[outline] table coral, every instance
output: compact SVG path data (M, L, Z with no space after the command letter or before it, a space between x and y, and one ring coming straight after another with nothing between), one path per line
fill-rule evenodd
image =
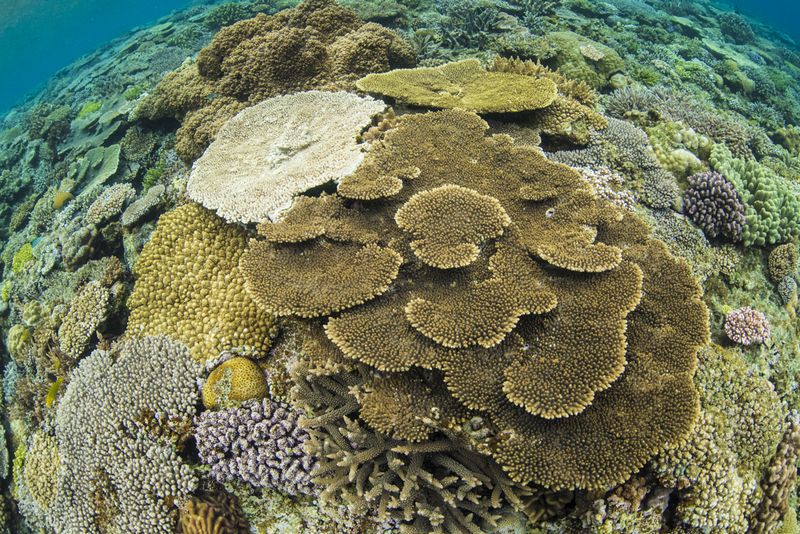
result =
M280 222L258 226L265 239L253 239L242 263L253 297L269 311L306 317L322 316L335 361L359 361L376 371L398 373L398 381L419 381L418 368L431 370L428 386L384 404L384 416L371 412L370 421L380 421L385 439L420 436L419 420L436 430L453 427L467 412L483 419L488 432L481 438L464 438L493 459L519 484L534 482L553 489L602 488L625 479L671 440L687 434L697 414L697 395L691 382L697 348L708 340L707 313L687 265L671 256L662 243L650 239L642 221L598 199L576 171L549 161L531 147L513 145L506 135L486 137L487 124L471 112L453 110L403 117L369 153L357 171L341 181L338 194L308 199L296 204ZM419 196L435 211L461 198L462 188L472 190L467 196L506 214L510 222L501 234L495 229L484 233L477 257L463 268L436 269L411 243L421 235L401 228ZM362 305L345 296L353 289L338 276L319 277L318 271L347 271L358 251L370 246L395 251L404 259L396 278L386 287L370 292ZM320 294L340 296L337 314L303 312ZM346 198L366 191L371 199L386 176L400 177L382 198L345 205ZM454 233L436 246L451 247L463 237ZM451 235L450 221L438 220L443 236ZM415 414L411 419L391 415L403 409ZM435 219L426 215L414 217L414 225ZM413 406L398 406L401 398L414 398ZM432 221L424 235L435 235L436 226Z
M189 467L178 456L170 429L179 429L191 421L198 398L195 381L201 371L185 346L163 337L149 337L139 340L125 342L110 351L96 351L82 361L74 372L56 413L55 424L60 464L56 486L56 496L48 514L48 522L57 530L68 533L134 532L173 533L175 518L172 511L183 502L196 487L197 480ZM160 435L153 435L148 425L149 417L162 427Z
M410 46L397 34L374 23L363 23L352 10L338 5L332 0L307 0L296 7L271 16L260 14L253 18L238 22L220 30L209 45L200 52L196 63L187 63L174 73L168 74L150 96L144 98L137 111L139 117L151 120L174 116L184 122L177 133L176 147L180 157L191 162L201 155L225 121L243 108L273 96L311 89L353 89L355 80L373 72L380 72L414 65L414 54Z
M553 103L557 93L555 84L552 80L508 72L483 70L478 60L469 59L437 67L393 70L387 73L370 74L355 83L361 91L385 95L405 104L443 109L460 108L483 113L518 112L544 108Z
M363 159L363 149L356 139L359 133L370 124L371 118L384 110L386 106L380 101L343 92L310 91L271 98L248 108L226 123L206 152L194 165L187 186L188 196L231 222L259 222L268 218L275 219L279 212L291 204L293 196L331 181L336 181L353 171Z
M269 347L274 330L274 321L271 315L258 309L244 288L244 280L238 261L246 246L247 233L235 226L229 225L210 211L196 204L189 203L161 216L155 231L139 257L134 269L136 284L128 302L130 313L127 334L132 337L160 334L168 335L185 343L199 362L216 357L225 349L243 348L262 356Z

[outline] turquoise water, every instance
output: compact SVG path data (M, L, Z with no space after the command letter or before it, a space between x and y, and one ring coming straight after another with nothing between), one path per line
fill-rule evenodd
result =
M0 4L0 72L5 73L0 88L0 114L12 106L24 96L46 82L55 72L81 56L101 46L110 40L139 25L149 23L177 9L191 4L191 0L148 0L144 1L126 0L113 1L99 0L3 0Z

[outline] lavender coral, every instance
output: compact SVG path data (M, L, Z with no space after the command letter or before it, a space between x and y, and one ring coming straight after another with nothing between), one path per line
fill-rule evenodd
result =
M730 340L742 345L750 345L764 342L770 335L770 323L766 317L762 312L755 310L748 306L744 306L729 313L726 318L724 328L726 334Z
M211 475L217 482L224 483L238 478L256 487L274 488L291 495L304 494L315 494L317 490L311 480L311 472L317 460L302 451L309 434L299 426L298 421L300 414L285 403L264 399L260 401L250 401L237 408L205 412L196 418L195 436L201 460L211 466Z
M704 172L693 175L688 178L690 186L684 194L684 211L694 223L698 225L709 238L719 238L733 242L742 241L745 222L745 209L732 183L716 172Z

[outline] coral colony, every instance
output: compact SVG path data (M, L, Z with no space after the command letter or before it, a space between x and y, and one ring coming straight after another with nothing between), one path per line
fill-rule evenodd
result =
M0 434L0 533L464 533L796 533L797 461L800 451L797 292L800 221L800 51L768 27L705 2L618 0L279 1L197 4L125 36L69 67L0 123L0 234L3 428Z

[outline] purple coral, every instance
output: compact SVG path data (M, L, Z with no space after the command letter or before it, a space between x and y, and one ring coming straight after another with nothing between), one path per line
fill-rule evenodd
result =
M721 238L733 242L738 242L742 240L745 221L745 209L732 183L725 179L721 174L714 172L704 172L688 177L690 187L685 191L683 211L694 223L700 227L708 238Z
M749 345L763 342L770 336L770 323L764 314L747 306L731 311L727 316L724 327L727 337L737 343L743 345Z
M299 413L287 404L267 399L246 402L241 407L203 413L195 419L195 436L201 460L211 466L211 476L220 483L238 479L257 487L278 489L290 495L305 494L314 494L318 492L311 478L311 471L316 465L316 458L304 453L303 444L308 438L308 433L298 425Z

